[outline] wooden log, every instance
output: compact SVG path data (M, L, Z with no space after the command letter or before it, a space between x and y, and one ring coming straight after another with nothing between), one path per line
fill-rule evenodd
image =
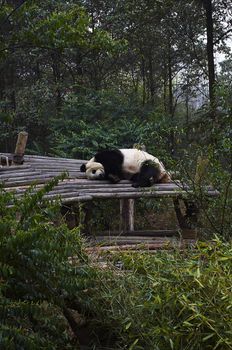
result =
M39 160L44 161L50 160L55 161L68 162L72 162L83 163L88 161L86 160L70 158L54 157L47 156L33 155L25 155L25 158L26 160L35 161Z
M189 202L184 200L183 204L187 207L184 208L185 212L183 214L183 206L181 206L180 198L174 198L173 201L177 219L182 233L182 238L186 238L190 236L196 238L197 236L196 230L197 224L197 218L199 211L199 209L193 216L189 211L188 213L189 208L185 204ZM191 203L195 209L195 204L191 202Z
M145 230L127 231L123 233L128 237L132 236L137 237L135 236L144 237L169 237L178 236L179 234L179 230L175 229L177 230ZM117 231L111 231L109 232L103 232L102 235L107 237L112 237L117 236L121 237L121 234ZM98 236L99 235L95 236L98 237Z
M9 173L5 173L2 175L0 175L0 180L3 181L17 181L22 179L23 180L31 179L32 176L38 176L38 178L41 174L42 176L41 172L31 171L27 171L29 172L19 173L12 173L12 172L8 174Z
M93 200L93 197L89 195L87 196L74 196L69 198L65 198L61 199L61 202L64 204L69 203L82 202L89 201Z
M79 166L75 164L70 165L66 163L61 164L57 162L49 162L45 164L37 163L29 163L35 168L40 168L45 170L48 169L58 169L63 170L68 169L76 171L81 173L79 169Z
M99 244L107 246L113 246L117 245L118 246L131 245L148 244L159 244L164 242L155 242L150 239L144 240L143 241L136 239L138 240L131 240L130 238L126 240L102 240L96 239L96 241L93 241L92 244L94 245Z
M183 191L175 192L177 191L163 191L143 192L123 192L111 193L107 193L101 192L103 193L97 193L93 191L89 191L91 192L88 192L91 196L97 199L119 198L121 199L125 198L129 199L138 198L174 198L186 198L187 194ZM218 196L218 191L210 191L206 193L206 195L211 196ZM85 194L85 193L81 191L80 196ZM192 191L188 193L193 193L193 191Z
M24 169L31 169L31 167L28 163L28 165L17 165L19 166L12 165L9 167L4 167L0 168L0 173L2 174L6 172L15 172L16 170L20 170L20 171Z
M76 183L73 180L62 180L64 181L60 182L55 186L54 185L54 190L57 189L65 188L69 188L71 190L73 189L73 185L72 184ZM29 182L29 184L27 183L26 185L22 185L18 187L16 186L15 188L11 187L5 187L5 190L8 191L24 191L28 189L31 185ZM36 190L37 189L40 189L44 187L44 182L35 185ZM68 187L65 186L67 185ZM6 185L8 185L7 183Z
M51 176L45 176L41 177L41 176L38 178L36 177L29 180L11 181L6 181L4 184L5 186L10 187L17 187L27 185L44 184L50 181L51 181L51 179L55 177Z
M28 182L40 180L44 180L54 178L53 174L48 174L50 173L44 174L39 174L35 175L32 173L31 175L27 176L21 178L17 176L17 174L16 172L15 177L8 179L10 180L6 179L5 181L7 184L7 186L9 182L12 183L19 184L22 182Z
M114 189L123 188L130 188L135 190L134 186L133 188L131 184L132 183L122 183L114 184L106 183L102 184L101 182L97 183L92 183L91 181L87 181L83 182L82 180L75 184L78 185L82 187L83 188L110 188ZM167 190L174 189L172 190L181 189L189 189L189 187L188 186L184 187L178 187L174 185L164 184L160 185L155 185L151 187L143 188L136 188L137 191L146 189L149 190L155 190L153 189L160 190Z
M80 168L82 163L78 162L71 162L63 161L65 162L60 161L50 160L51 159L41 160L32 160L26 159L24 158L26 163L29 164L31 164L33 166L45 166L43 167L51 166L51 165L63 167L65 166L70 167L74 167L78 170L80 171Z
M71 179L77 179L75 178L79 177L77 172L72 171L68 171L67 174L68 178ZM62 170L58 171L60 170L55 171L57 170L49 170L49 174L54 176L52 177L55 177L61 175L64 171ZM41 174L46 175L48 172L41 169L36 169L39 170Z
M101 236L95 236L94 239L91 239L91 242L95 243L93 244L104 242L102 243L113 245L111 244L116 244L120 245L125 244L132 244L149 243L170 242L170 238L154 237L150 237L138 236L134 237L132 236L128 237L124 236L113 237Z
M188 227L188 226L186 222L184 214L182 213L181 204L178 198L174 198L173 200L174 208L176 214L177 220L181 229L189 228Z
M28 133L26 132L20 132L18 135L18 137L16 145L15 152L13 158L13 162L16 164L23 164L24 159L23 159L25 151L27 141L28 137Z
M88 247L84 250L88 253L99 253L107 251L138 251L143 250L150 251L148 250L168 249L172 249L177 247L181 249L182 248L187 246L196 244L196 240L180 240L182 241L168 242L160 242L148 244L144 243L145 244L131 244L127 245L127 244L119 246L120 245L112 246Z
M74 196L77 197L79 196L79 193L74 191L72 192L58 192L54 193L50 192L49 193L44 195L43 198L46 199L50 200L51 199L60 199L62 201L66 198L70 198ZM20 193L16 193L16 196L17 198L22 197L22 196L25 192L26 191ZM31 194L36 194L37 191L32 191Z
M121 199L120 202L120 231L124 232L127 231L134 231L134 200L132 199Z
M63 182L62 185L66 186L79 188L86 191L91 190L99 189L102 191L110 190L115 192L120 191L120 192L125 190L131 191L135 191L135 190L132 186L131 188L131 184L127 184L115 185L112 187L112 185L108 184L104 184L104 185L84 183L80 184L79 183L67 184ZM153 187L152 190L158 190L156 191L164 190L162 191L170 190L174 190L177 188L173 187L168 188L160 187L156 187L158 188ZM149 189L136 189L136 191L141 192L145 191L149 191Z
M140 188L136 189L132 187L122 187L116 188L108 187L108 188L104 186L99 188L87 187L83 188L83 186L79 186L79 188L83 193L87 193L89 192L97 194L98 193L102 193L102 192L111 194L118 193L136 193L140 194L151 193L149 194L162 192L164 193L168 192L179 193L185 193L186 195L186 191L179 189L177 190L173 188L167 189L144 188Z

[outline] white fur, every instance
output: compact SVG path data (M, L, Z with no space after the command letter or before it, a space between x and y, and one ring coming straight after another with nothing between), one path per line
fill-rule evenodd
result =
M129 177L136 173L138 173L140 170L142 163L147 160L151 160L152 161L159 166L162 175L166 172L164 167L162 163L157 158L150 154L144 151L136 149L120 149L124 157L123 168L123 172L125 175L125 177Z
M105 173L104 168L102 164L94 161L94 158L93 158L87 162L86 167L86 174L87 178L92 180L97 179L100 177L103 177Z

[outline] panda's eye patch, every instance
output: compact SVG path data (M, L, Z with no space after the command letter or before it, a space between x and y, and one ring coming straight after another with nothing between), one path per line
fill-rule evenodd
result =
M95 174L96 172L96 170L92 170L92 174Z

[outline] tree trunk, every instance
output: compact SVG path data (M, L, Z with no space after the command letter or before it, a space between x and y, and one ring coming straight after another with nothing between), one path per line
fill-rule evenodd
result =
M172 72L172 68L171 49L171 44L169 41L168 46L168 89L169 93L168 108L169 117L171 121L170 143L171 153L173 156L175 152L175 144L174 125L174 117L173 98L173 87Z
M153 105L154 103L154 90L155 92L154 84L153 69L153 65L152 52L150 49L149 56L149 81L150 85L149 83L150 91L150 100Z
M214 52L213 31L213 17L212 0L203 0L203 5L206 12L206 17L207 39L207 55L208 63L209 85L209 92L210 104L211 114L212 118L215 118L216 99L215 92L215 73L214 56Z
M188 145L189 139L189 78L187 78L187 86L185 99L186 109L186 139Z
M141 66L142 72L142 87L143 85L142 90L142 100L143 106L145 105L146 101L146 83L145 68L145 62L143 57L142 60L142 68Z
M57 51L56 53L52 53L52 65L53 75L56 86L55 94L55 98L56 104L55 102L56 108L56 113L59 114L61 110L62 104L62 96L60 88L61 82L60 64L59 61L59 54Z

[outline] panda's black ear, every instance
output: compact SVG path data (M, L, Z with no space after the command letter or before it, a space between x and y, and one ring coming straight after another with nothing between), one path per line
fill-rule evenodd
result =
M82 172L86 172L86 165L84 164L82 164L80 168L81 173Z

